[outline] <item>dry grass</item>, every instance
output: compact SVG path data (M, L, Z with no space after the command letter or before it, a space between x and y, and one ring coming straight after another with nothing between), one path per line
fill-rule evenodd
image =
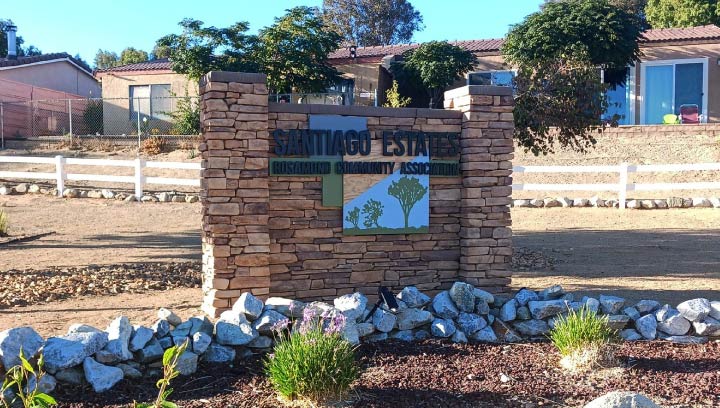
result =
M0 210L0 237L8 236L9 223L7 214L2 210Z
M584 373L591 371L614 368L619 366L619 362L615 355L616 347L611 343L595 343L572 351L561 358L560 362L560 366L571 374Z
M160 154L166 150L167 144L164 138L154 136L149 138L142 141L141 146L141 150L143 154L150 155L156 155Z

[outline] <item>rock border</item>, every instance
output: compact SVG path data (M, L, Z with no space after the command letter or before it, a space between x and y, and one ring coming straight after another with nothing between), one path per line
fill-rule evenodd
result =
M583 306L608 317L610 325L624 340L633 341L658 339L685 344L700 344L720 335L720 302L699 298L680 303L676 308L646 299L630 305L624 298L608 295L577 299L557 285L538 292L523 288L513 296L492 294L464 282L457 282L448 290L442 291L431 298L413 286L405 287L396 297L398 309L393 312L380 307L370 316L371 304L365 295L356 292L340 296L332 302L304 302L286 298L272 297L264 301L247 292L242 294L231 310L225 312L214 323L205 316L196 316L184 321L171 311L163 308L158 311L158 319L151 327L133 326L126 316L116 317L104 331L81 323L73 324L65 335L51 337L44 341L31 327L18 327L0 332L0 361L5 368L17 364L20 347L28 356L43 352L47 373L43 390L50 393L58 383L89 383L95 392L104 392L125 378L157 377L161 375L161 359L165 349L186 342L190 344L178 366L183 375L195 373L200 362L230 364L237 358L244 358L256 353L269 351L274 342L272 331L279 325L299 320L308 315L328 317L344 314L347 323L340 335L354 344L392 339L409 342L435 337L459 343L476 342L519 342L545 338L559 316Z
M554 198L550 197L542 199L516 199L512 201L511 207L520 208L567 208L572 207L577 208L581 207L588 208L619 208L619 201L616 199L610 199L606 200L596 196L589 198L576 198L560 197ZM720 198L716 197L695 197L691 198L683 197L671 197L663 199L626 199L626 208L631 209L660 209L683 208L720 208Z
M132 202L138 201L143 202L179 202L192 203L199 202L199 194L181 193L173 191L154 193L147 193L139 198L133 194L123 192L119 192L108 189L91 189L67 188L63 190L63 198L85 198L115 200L119 201ZM0 195L15 195L32 194L45 195L57 197L58 190L55 188L49 188L43 187L37 184L22 183L13 186L0 184Z

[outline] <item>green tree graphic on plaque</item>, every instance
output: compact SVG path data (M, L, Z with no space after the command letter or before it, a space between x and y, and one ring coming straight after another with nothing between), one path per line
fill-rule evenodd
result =
M362 212L365 216L365 219L363 223L366 228L372 228L374 224L375 228L380 228L378 222L379 218L383 215L383 204L377 200L371 199L364 204Z
M359 227L360 215L360 209L356 206L353 210L349 211L347 216L346 216L345 220L350 223L353 224L354 228L358 229Z
M400 203L404 216L404 224L405 228L408 228L408 221L410 212L417 202L421 200L428 190L428 188L422 185L417 178L404 176L397 181L392 182L388 189L388 194L398 199Z

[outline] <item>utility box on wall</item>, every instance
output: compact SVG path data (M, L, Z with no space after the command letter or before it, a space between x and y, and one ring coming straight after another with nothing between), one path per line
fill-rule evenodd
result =
M477 86L460 88L446 93L446 110L317 105L269 104L264 75L212 71L200 81L203 112L203 225L204 311L217 316L246 290L261 296L279 296L311 300L331 298L355 291L376 293L378 285L396 287L411 285L430 291L445 289L459 279L498 292L509 283L511 253L510 212L512 140L512 98L509 88Z

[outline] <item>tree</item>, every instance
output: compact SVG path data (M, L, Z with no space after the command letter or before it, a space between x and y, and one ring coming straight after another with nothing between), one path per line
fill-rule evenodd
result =
M648 21L653 28L689 27L713 24L720 24L720 3L716 0L648 0L645 8L645 12Z
M398 199L399 202L404 215L404 227L408 229L408 221L410 212L417 202L423 198L429 189L422 185L416 177L410 177L404 176L397 181L392 182L388 189L388 194Z
M148 53L145 51L136 49L133 47L127 47L121 52L119 60L119 65L125 65L143 62L148 61Z
M150 54L150 59L153 60L162 59L166 59L170 57L170 47L166 45L164 45L156 44L153 48L152 52Z
M386 107L390 107L399 108L408 106L413 100L409 97L403 97L399 91L399 84L397 80L393 80L391 88L386 91L386 98L387 102L383 105Z
M546 4L542 10L527 16L523 22L511 28L502 50L506 61L517 68L515 83L515 107L514 111L515 137L518 143L535 154L552 152L555 143L581 151L594 145L593 130L606 124L600 120L608 105L605 92L609 86L624 82L624 71L640 59L638 40L643 30L642 17L618 7L605 0L566 0ZM600 68L605 69L606 84L600 81ZM617 117L612 119L610 124L617 123Z
M374 224L375 228L380 228L378 221L380 217L381 217L383 213L384 207L382 203L374 199L370 199L364 204L362 212L366 216L363 223L366 228L372 228Z
M176 72L185 74L192 79L197 80L209 71L217 70L236 71L251 71L256 70L257 65L249 61L246 56L250 47L255 42L255 37L245 34L249 27L248 22L238 22L227 28L205 27L203 21L187 18L178 23L182 28L182 34L171 34L160 38L157 42L156 47L167 47L172 69Z
M415 31L422 30L423 26L423 19L420 13L416 11L410 2L405 0L323 0L323 19L349 43L359 46L374 46L410 42Z
M447 42L433 41L422 44L417 48L408 52L404 64L395 65L393 71L403 70L408 80L421 83L430 98L430 108L441 106L443 91L456 81L462 79L465 74L473 69L477 60L472 52L464 50L458 46L452 45Z
M354 228L359 229L360 209L356 206L353 210L349 211L347 216L346 216L345 220L350 223L353 224Z
M37 47L30 45L27 47L22 47L25 42L22 36L16 36L16 42L17 56L28 56L41 55L42 53ZM8 50L7 45L7 34L5 30L7 26L13 24L12 20L8 20L0 18L0 58L5 58L7 54Z
M283 93L295 91L304 92L324 92L327 88L340 80L340 73L326 62L329 54L338 48L341 39L339 35L327 27L314 8L306 7L296 7L289 10L285 16L276 19L274 24L259 31L257 43L252 52L252 59L260 65L260 71L268 75L268 87L277 93Z
M113 67L119 65L119 60L118 56L115 52L98 49L94 59L95 69L105 69Z

